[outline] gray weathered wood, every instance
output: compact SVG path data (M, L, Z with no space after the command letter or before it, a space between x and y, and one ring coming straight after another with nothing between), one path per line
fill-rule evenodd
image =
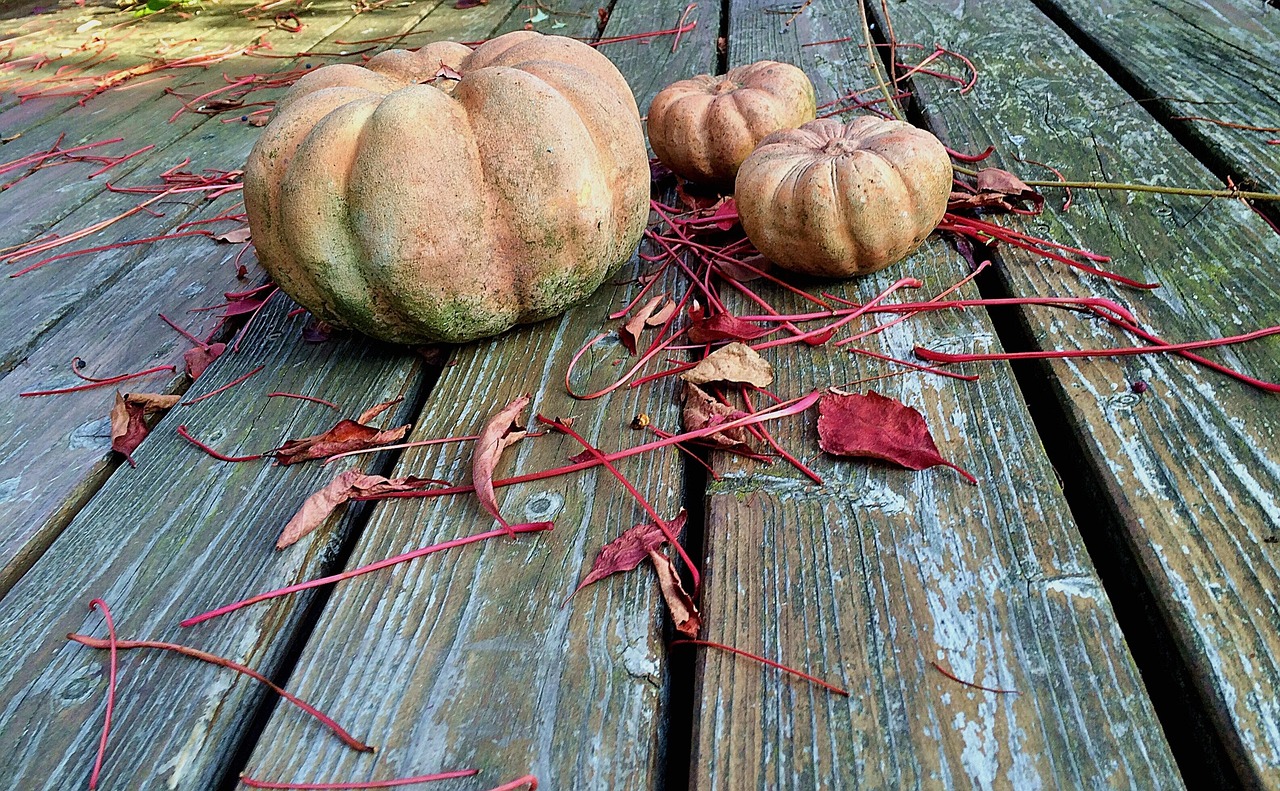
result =
M850 388L898 398L924 413L943 456L975 473L980 484L971 487L949 468L912 472L864 461L834 459L818 451L814 414L779 426L774 437L826 479L816 487L782 461L765 470L749 462L717 460L723 479L709 486L704 606L710 638L782 661L850 689L849 700L714 650L701 655L692 771L697 788L1176 788L1182 784L1142 684L1009 370L994 366L973 383L914 372ZM821 102L870 81L861 50L854 44L800 48L802 43L859 34L857 6L817 0L784 30L785 15L767 14L768 2L734 2L729 15L729 65L767 57L795 61L816 78ZM894 366L861 360L841 351L790 347L766 351L779 374L775 389L784 397L895 371ZM945 336L955 345L999 346L982 311L920 315L869 341L868 349L907 358L913 345ZM934 239L910 259L873 277L821 286L862 302L908 273L926 281L919 295L932 295L963 277L968 267L942 240ZM962 679L1018 693L996 694L960 686L933 667L934 661ZM784 310L804 304L766 291ZM917 298L910 290L890 302Z
M159 174L191 158L190 170L199 171L204 168L239 169L259 130L193 113L186 113L171 125L167 120L181 105L179 99L162 94L168 82L108 92L83 107L74 107L1 150L12 159L48 146L65 131L68 145L118 137L126 139L111 150L128 152L151 142L156 148L91 181L82 178L95 169L92 165L46 168L0 195L0 205L9 221L0 228L0 247L20 244L48 233L69 234L130 209L148 196L105 192L105 179L126 186L159 182ZM146 248L132 247L103 254L65 260L0 284L5 300L24 309L0 312L0 374L8 371L34 349L42 336L66 320L143 255ZM304 49L332 39L354 40L404 32L420 21L428 3L419 8L412 5L358 16L339 26L322 14L307 18L310 25L292 43ZM191 207L204 204L199 196L167 197L158 208L166 218L140 213L120 221L98 234L54 250L49 254L164 234L186 219ZM225 84L223 74L233 77L258 70L287 70L299 67L295 61L240 58L221 65L218 69L186 75L185 90L197 95ZM239 26L210 30L195 21L185 35L211 35L206 47L222 42L248 43L257 30L249 21L236 16ZM254 101L279 96L279 90L254 93ZM11 273L40 259L36 256L10 266ZM230 207L234 199L220 201Z
M18 393L84 384L70 372L70 360L77 355L87 360L89 374L108 375L168 364L177 366L179 374L127 382L123 389L135 391L182 389L188 382L182 372L182 352L191 345L159 322L157 312L194 327L211 327L213 322L186 315L187 310L220 304L224 290L242 290L248 283L235 280L234 251L198 236L150 246L130 247L53 263L19 278L0 281L0 291L12 309L0 312L0 324L4 329L0 358L18 366L0 381L0 417L13 427L0 440L0 521L15 526L0 539L0 595L29 567L119 461L109 451L107 416L113 399L111 388L40 398L20 398ZM197 160L229 170L240 168L260 130L240 125L214 123L175 140L171 148L183 147ZM217 216L231 209L237 198L228 196L211 203L198 196L165 204L166 217L138 214L107 232L114 239L149 237L170 231L181 221ZM411 8L401 13L354 20L328 37L352 39L405 32L406 26L421 20ZM144 196L102 193L55 229L76 228L134 204ZM153 181L176 161L155 152L134 174L135 180ZM159 102L139 109L140 124L162 125L170 109ZM502 11L488 11L483 19L500 19Z
M660 640L662 615L653 574L645 568L599 582L562 606L602 545L647 516L611 475L601 469L499 491L499 501L510 519L556 519L553 532L459 549L343 584L335 590L290 680L291 690L309 696L381 748L374 757L331 749L331 740L283 708L276 710L247 766L252 777L290 781L355 781L466 767L479 768L480 775L454 787L480 790L532 771L546 788L647 789L662 784L665 652ZM572 353L595 336L608 314L635 293L635 284L606 285L590 301L555 320L459 349L434 389L415 435L424 438L473 433L497 409L521 392L534 392L533 412L577 416L576 429L607 450L618 449L649 438L626 427L638 412L650 414L655 424L673 430L679 422L671 387L622 389L599 401L576 402L564 392L564 373ZM408 549L490 529L494 523L470 496L446 501L403 501L378 506L348 565L355 567ZM716 16L712 15L671 54L669 40L611 45L607 52L640 90L642 112L659 83L713 66ZM680 457L669 452L626 460L618 466L662 513L673 517L683 498ZM417 474L469 481L469 446L440 446L405 453L395 474ZM500 470L517 474L557 466L580 449L571 440L548 436L526 440L508 451ZM574 385L580 392L604 386L631 362L612 336L596 344L575 370ZM615 5L605 36L672 27L683 3ZM336 678L359 679L359 684L335 685ZM635 275L630 265L616 280Z
M1063 429L1078 438L1083 456L1071 463L1090 478L1134 553L1169 626L1196 674L1200 691L1246 782L1269 788L1280 783L1280 709L1280 639L1275 628L1280 612L1274 593L1280 586L1280 564L1270 543L1280 523L1274 493L1280 489L1280 400L1179 358L1152 357L1053 362L1038 397L1055 403ZM972 56L982 75L974 92L960 97L948 85L919 81L930 123L954 147L973 151L995 143L1002 152L996 162L1026 173L1014 155L1058 165L1069 178L1184 185L1209 183L1211 175L1029 3L988 6L915 0L893 6L895 28L901 39L942 43ZM1033 233L1115 256L1114 270L1165 284L1155 291L1134 293L1009 249L1002 253L1002 275L1015 294L1101 295L1117 298L1171 341L1221 336L1275 324L1280 317L1274 262L1280 259L1280 238L1240 203L1160 195L1076 192L1075 207L1063 214L1052 191L1045 215L1020 225ZM1132 343L1104 325L1037 310L1022 314L1033 344L1045 348L1094 348ZM1280 344L1270 339L1213 355L1263 379L1280 380ZM985 348L942 333L929 345ZM1135 379L1151 383L1141 396L1129 391Z
M315 463L280 469L265 461L229 465L210 458L175 434L175 425L185 423L195 435L226 452L240 454L268 449L287 437L307 436L333 425L336 413L322 405L264 396L275 389L342 399L352 417L365 407L404 394L411 403L421 380L420 366L402 350L354 338L321 345L304 344L299 336L305 317L286 318L289 302L278 298L252 329L240 354L226 354L199 382L192 395L207 392L263 363L265 370L232 391L171 411L137 452L137 470L122 466L0 603L0 743L8 745L5 774L13 787L55 790L81 786L87 779L98 742L106 690L106 653L65 642L68 631L105 635L101 614L85 611L90 598L101 597L112 607L121 636L168 640L206 648L274 675L311 597L282 600L249 616L193 632L178 629L177 621L208 601L244 595L278 579L305 579L326 571L351 522L343 518L283 554L273 549L277 532L304 497L345 466L323 468ZM102 787L216 788L265 691L257 683L182 657L143 652L121 654L121 683ZM409 416L403 407L384 416L389 426Z
M1272 129L1268 132L1235 129L1194 120L1169 120L1207 148L1235 174L1237 183L1248 189L1280 192L1280 145L1268 145L1266 141L1280 138L1280 12L1251 0L1159 0L1150 3L1121 0L1050 0L1050 4L1109 57L1125 78L1155 99L1141 104L1165 118L1196 116Z

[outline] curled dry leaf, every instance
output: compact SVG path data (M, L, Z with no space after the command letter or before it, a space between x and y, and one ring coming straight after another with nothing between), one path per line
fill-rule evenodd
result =
M110 433L112 450L122 454L132 467L138 466L131 455L146 437L150 430L145 421L145 417L149 413L166 410L177 404L182 396L147 393L134 393L122 394L118 390L115 395L115 402L110 414Z
M213 237L216 242L225 243L234 243L236 244L250 241L250 227L247 225L221 234L216 235Z
M326 457L350 451L367 449L398 442L406 436L411 428L411 423L389 430L381 430L365 424L371 419L396 403L398 400L380 404L368 410L357 420L344 419L326 432L300 439L290 440L272 452L278 464L283 466Z
M461 81L463 77L457 70L446 64L442 60L438 69L433 78L434 79L444 79L456 81Z
M493 486L493 474L504 450L527 435L527 431L515 422L531 401L531 395L525 394L515 399L491 418L480 433L473 450L472 469L473 484L480 504L514 537L513 527L500 515Z
M730 421L745 416L745 413L735 410L716 400L696 385L686 382L684 390L683 420L686 431L694 431ZM722 432L718 432L705 436L703 440L726 448L750 450L749 435L744 427Z
M913 470L921 470L941 465L954 469L972 483L978 483L974 476L941 456L920 411L872 391L864 395L852 394L824 394L819 402L818 432L820 448L833 455L880 459Z
M687 333L691 342L700 344L720 342L725 340L740 341L756 340L773 332L771 328L740 319L728 313L718 313L713 316L695 320L690 326Z
M976 176L977 194L952 193L948 202L948 210L997 207L1012 212L1015 203L1026 201L1039 213L1043 205L1044 197L1010 172L995 168L983 168Z
M195 347L186 351L183 356L185 371L192 380L199 378L213 361L217 359L226 350L226 344L219 342L200 347Z
M696 606L682 585L673 563L669 557L657 549L649 549L648 554L659 577L660 588L676 629L681 633L695 639L701 631L701 618Z
M646 326L655 326L665 321L675 309L673 303L661 309L665 316L655 321L655 315L668 295L664 293L651 299L636 310L633 314L617 331L620 340L632 355L636 355L639 338Z
M354 497L424 489L429 485L446 483L438 480L418 478L413 476L391 479L382 476L366 474L359 470L349 470L339 475L323 488L311 494L286 525L276 544L276 549L283 549L291 545L317 528L340 506Z
M714 351L695 366L681 375L685 381L697 385L718 381L750 384L764 388L773 382L772 366L753 349L745 344L734 342Z

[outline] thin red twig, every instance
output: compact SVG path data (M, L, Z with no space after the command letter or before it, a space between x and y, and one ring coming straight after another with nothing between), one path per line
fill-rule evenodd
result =
M467 769L388 780L374 780L340 783L291 783L260 780L241 774L239 780L247 787L261 789L285 789L291 791L334 791L350 789L373 789L388 788L474 776L479 773L479 769Z
M236 457L223 454L217 451L208 445L192 436L185 425L180 425L177 429L177 433L189 442L202 450L207 454L218 460L226 462L245 462L252 461L264 458L264 454L256 454Z
M686 644L697 645L714 648L745 657L790 674L797 676L845 697L849 697L850 693L846 690L802 671L787 666L775 661L738 648L711 641L692 639L679 639L671 641L670 646Z
M189 406L224 392L242 383L263 370L266 365L260 365L238 378L227 383L207 393L182 403L181 406Z
M931 661L931 665L940 673L949 679L965 686L997 694L1018 694L1017 690L987 687L979 684L961 679L956 676L944 668L935 661Z
M102 598L94 598L90 603L90 611L98 607L102 610L108 631L109 669L106 708L103 727L99 742L99 746L89 782L90 791L96 788L104 759L110 732L114 707L117 683L119 642L110 608Z

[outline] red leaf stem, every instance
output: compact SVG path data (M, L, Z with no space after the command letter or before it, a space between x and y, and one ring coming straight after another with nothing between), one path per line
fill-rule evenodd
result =
M843 346L882 332L895 325L903 322L917 315L918 311L904 314L892 320L837 342L836 347ZM992 264L989 260L984 260L975 267L972 272L954 284L926 302L931 304L940 302L945 297L955 292L970 282L979 274Z
M717 649L748 658L768 666L798 677L845 697L849 697L850 693L844 689L804 672L750 652L717 642L694 639L678 639L671 641L669 645L673 647L679 645L698 645Z
M596 343L611 333L601 333L576 352L566 370L564 383L567 392L573 397L580 400L592 400L603 396L615 390L624 384L641 368L660 352L684 334L682 330L646 352L623 376L610 385L603 389L589 394L579 394L574 392L570 381L573 370L580 358Z
M336 404L330 401L316 397L288 392L273 392L265 395L269 398L276 397L283 397L307 401L323 405L340 411L340 407ZM376 450L383 450L386 448L379 448ZM348 454L338 454L342 456Z
M1112 257L1033 236L1009 227L964 216L949 213L945 216L944 221L954 224L966 226L1002 239L1018 239L1034 245L1047 246L1078 255L1089 260L1101 263L1106 263L1112 261Z
M670 29L645 32L621 36L600 38L593 41L589 40L584 41L590 46L594 47L635 40L647 40L656 37L668 35L677 35L691 31L698 25L696 20L687 24Z
M105 245L62 252L42 259L10 274L9 278L16 278L41 268L51 263L65 259L133 246L171 240L193 236L213 236L208 230L192 230L152 236L138 239L121 241Z
M242 383L263 370L266 365L260 365L245 374L207 393L182 403L181 406L189 406L224 392Z
M489 790L492 791L516 791L526 785L528 785L527 791L536 791L538 784L537 778L533 774L529 774Z
M764 421L786 417L804 412L817 402L821 394L816 391L787 401L770 409L722 423L683 433L665 437L659 440L604 455L604 459L613 462L675 444L699 439L718 432L725 432ZM556 477L594 467L604 463L599 459L591 459L542 471L493 481L495 488ZM406 492L351 498L355 501L417 497L433 497L474 492L473 486L464 485L421 492Z
M160 372L176 372L176 365L163 365L154 367L141 371L101 379L91 378L75 372L81 379L85 379L90 383L66 388L23 392L19 393L19 397L33 397L62 394L82 391L115 384L125 381ZM75 360L80 358L73 358L73 365Z
M994 145L989 145L986 149L978 154L974 155L967 155L945 146L947 152L950 157L959 161L967 163L974 163L983 161L992 155L996 150Z
M341 783L291 783L260 780L241 774L239 780L247 787L261 789L286 789L292 791L333 791L351 789L373 789L388 788L474 776L479 773L479 769L467 769L396 779L379 781L375 780Z
M1280 393L1280 384L1265 381L1242 373L1220 363L1188 351L1174 352L1184 358L1192 361L1235 379L1268 392ZM1118 320L1114 317L1095 309L1096 313L1113 324L1152 343L1168 346L1167 342L1133 322L1127 322Z
M158 313L159 318L182 336L201 348L208 348L208 343L198 338L186 330L180 327L163 313Z
M478 440L479 435L464 436L429 439L395 444L383 445L373 448L358 449L328 456L323 463L325 465L342 458L356 455L381 452L387 450L401 449L447 443ZM525 437L540 436L540 433L530 432Z
M928 361L943 363L983 362L990 361L1130 356L1147 354L1176 352L1218 347L1251 341L1280 333L1280 324L1239 335L1173 344L1164 344L1141 347L1121 347L1106 349L1078 349L978 354L951 354L934 351L918 346L913 350L916 355Z
M668 264L664 262L663 264L643 286L634 298L621 309L608 315L608 319L617 320L627 316L638 303L646 296L649 291L657 285L666 269Z
M961 679L956 676L944 668L935 661L931 661L931 665L940 673L951 680L965 686L997 694L1018 694L1017 690L987 687L979 684Z
M761 424L756 426L765 442L779 455L799 471L818 485L824 485L824 480L814 471L782 447L765 427ZM750 413L754 413L755 409L746 386L743 386L741 394Z
M256 603L333 583L342 581L441 551L514 533L539 532L552 529L552 522L538 522L511 526L510 532L505 528L485 532L424 547L351 570L273 590L190 617L180 622L179 626L188 627L218 617Z
M94 648L108 648L112 645L121 650L148 648L173 652L232 670L255 679L282 697L318 719L351 748L363 752L372 752L376 749L358 740L329 717L310 704L277 685L261 673L235 661L204 651L183 645L150 640L104 640L80 634L69 634L66 639Z
M590 443L578 433L566 422L550 419L538 414L536 420L550 428L564 433L576 440L596 461L604 466L633 496L654 522L660 528L670 544L674 547L690 571L695 595L700 585L700 576L697 568L680 543L667 521L662 518L644 496L636 488L611 462L604 453Z
M919 288L924 284L916 278L906 277L896 281L879 294L860 307L855 309L831 324L794 336L766 341L750 346L757 351L764 349L820 337L828 340L834 332L867 312L882 300L901 288Z
M908 368L938 375L968 381L977 381L980 377L976 375L965 375L939 368L926 366L856 347L851 347L847 351L904 366Z
M108 632L109 670L105 716L97 753L89 782L90 791L96 788L104 759L110 732L114 707L117 682L119 643L112 615L106 602L100 598L95 598L90 603L90 611L98 607L102 610Z
M257 460L263 458L265 454L257 454L246 456L233 457L221 453L196 438L190 434L188 429L184 424L177 427L177 433L189 442L202 450L209 455L218 460L226 462L245 462Z

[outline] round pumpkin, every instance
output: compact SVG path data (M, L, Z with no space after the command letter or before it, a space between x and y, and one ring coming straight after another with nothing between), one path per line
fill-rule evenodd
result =
M661 91L651 103L647 120L650 144L656 156L675 173L691 181L713 184L732 185L739 166L763 138L779 130L796 127L815 118L816 104L814 88L805 73L793 65L771 61L761 61L732 69L723 76L701 75L674 83Z
M952 182L952 169L946 149L933 134L902 122L866 116L845 125L833 119L815 120L796 129L778 132L765 139L743 163L736 178L735 199L743 231L761 253L785 269L823 277L845 277L876 272L909 255L933 231L945 213Z
M393 342L467 341L556 315L592 293L635 249L648 218L649 168L638 110L627 82L607 58L576 40L521 31L496 38L474 49L446 41L412 52L391 49L363 65L327 65L300 79L281 103L249 157L244 174L246 210L259 259L281 289L321 320Z

